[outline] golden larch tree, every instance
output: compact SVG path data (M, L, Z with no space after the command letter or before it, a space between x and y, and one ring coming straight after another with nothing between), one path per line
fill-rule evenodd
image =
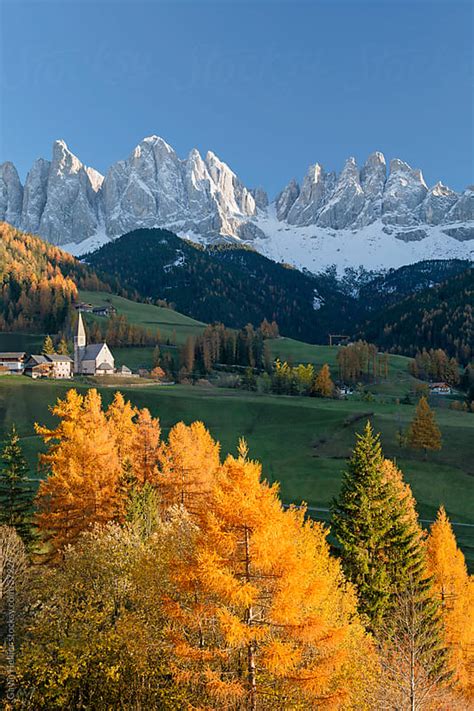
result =
M229 456L216 474L208 503L196 535L196 553L182 557L174 566L178 592L168 603L170 638L174 646L176 657L173 673L176 679L194 689L199 707L226 709L323 708L363 708L355 698L362 687L361 678L374 664L372 646L357 616L354 589L344 581L339 562L330 557L323 525L306 520L304 508L284 510L278 496L278 487L261 481L261 465L246 458L246 446L242 444L239 458Z
M433 410L431 409L425 396L422 396L417 406L415 416L409 428L408 439L411 448L424 450L426 459L427 450L440 450L442 445L441 438L441 433L437 424Z
M184 505L191 513L199 513L205 507L214 476L220 465L220 444L215 442L202 422L197 421L188 426L181 422L177 423L170 431L167 443L163 447L160 454L160 489L166 505Z
M150 411L146 408L143 408L138 412L135 435L133 445L133 471L138 483L142 485L147 483L156 485L158 480L158 459L161 446L161 430L158 418L152 418Z
M329 398L333 396L335 387L331 377L330 369L328 364L324 364L317 374L314 382L313 389L314 394L321 397Z
M48 475L40 484L36 500L38 510L36 522L40 530L55 551L74 541L80 533L96 523L103 523L115 517L120 509L119 497L117 485L120 474L120 466L114 440L109 431L106 417L102 410L100 394L94 389L90 389L84 397L72 390L52 408L52 413L61 419L59 424L54 430L35 424L35 430L49 446L48 452L40 457L41 464L46 468Z
M434 586L440 600L445 640L449 653L449 660L453 673L455 688L466 698L474 703L474 580L468 574L463 553L457 546L455 537L449 520L442 506L438 512L436 521L432 524L426 545L429 571L432 577Z
M112 402L109 406L106 412L106 416L109 428L115 442L120 465L122 467L128 462L132 462L134 454L134 447L137 434L137 428L136 419L138 410L131 405L130 401L126 401L121 393L117 391Z

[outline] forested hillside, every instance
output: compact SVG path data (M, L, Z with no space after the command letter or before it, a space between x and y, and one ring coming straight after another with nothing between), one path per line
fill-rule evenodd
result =
M450 278L466 271L473 264L467 260L453 259L444 260L427 260L404 266L397 269L390 269L386 273L373 277L361 286L358 290L359 301L368 312L374 312L395 304L407 297L426 290L445 281Z
M474 269L469 268L459 274L455 274L438 286L415 294L388 308L381 311L361 326L359 335L370 341L375 342L382 348L407 355L414 355L418 349L442 348L451 356L456 357L462 364L467 364L472 357L474 350L473 313L474 307Z
M69 254L37 237L19 231L5 223L0 223L0 269L1 289L0 312L0 331L37 331L56 332L62 325L68 313L71 303L77 296L77 287L92 289L106 288L89 267L81 263Z
M288 266L276 263L251 250L223 245L207 249L179 238L167 230L143 230L131 232L104 246L96 252L86 256L86 262L96 269L115 289L128 295L173 303L178 310L202 321L208 322L221 321L227 326L240 328L248 323L258 324L264 319L277 322L283 334L313 342L327 343L329 331L334 328L344 328L351 322L356 304L352 297L344 293L335 280L301 272Z

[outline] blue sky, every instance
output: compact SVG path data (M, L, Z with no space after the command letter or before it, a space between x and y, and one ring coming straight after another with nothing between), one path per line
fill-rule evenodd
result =
M52 140L62 137L83 162L104 172L111 163L126 156L145 135L162 135L183 158L193 146L214 151L233 168L248 186L262 185L273 195L294 176L301 180L309 164L318 160L328 169L340 170L346 157L354 155L361 163L372 150L382 150L388 158L397 156L422 169L429 185L440 179L458 190L473 181L473 56L472 3L428 0L362 2L257 0L212 2L99 0L42 1L0 0L2 26L0 159L14 161L23 179L36 156L50 157Z

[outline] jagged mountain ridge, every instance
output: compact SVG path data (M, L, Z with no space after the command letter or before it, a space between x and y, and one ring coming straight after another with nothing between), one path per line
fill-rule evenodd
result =
M360 257L356 264L365 264L370 268L395 266L427 258L472 258L474 254L474 186L459 194L440 183L428 189L421 172L399 159L391 160L388 172L383 153L373 152L360 170L354 158L349 158L340 174L328 172L318 163L311 166L301 185L293 179L270 205L264 189L247 189L229 167L210 151L203 158L195 148L184 161L160 136L150 136L137 145L128 158L112 165L105 176L85 166L69 150L64 141L55 141L51 161L39 159L34 163L23 186L12 162L0 165L0 218L22 229L37 233L51 242L63 245L77 254L137 228L165 227L197 241L212 242L225 240L251 242L255 248L273 259L313 269L313 262L353 264L353 252Z

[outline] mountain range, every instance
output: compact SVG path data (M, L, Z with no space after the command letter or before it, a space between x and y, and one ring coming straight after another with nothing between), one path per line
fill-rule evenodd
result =
M179 158L173 148L157 135L142 140L127 158L112 165L104 176L81 162L62 140L54 142L51 161L40 158L32 165L23 186L13 162L5 162L0 167L0 219L26 231L35 233L75 254L82 254L136 228L165 227L194 241L208 243L227 241L249 243L258 251L276 261L284 261L311 271L332 264L340 268L362 265L371 269L396 267L423 259L474 257L474 185L459 194L439 182L429 189L421 172L399 159L391 160L388 169L382 152L373 152L361 168L349 157L340 173L328 172L318 163L312 164L300 185L294 178L271 202L263 188L248 188L225 163L209 150L204 157L194 148L185 160Z
M368 273L346 273L344 279L338 279L332 269L314 274L273 262L251 249L228 244L203 246L179 238L171 232L160 229L141 229L121 236L84 257L84 261L113 291L137 300L159 302L164 299L181 311L201 321L220 321L229 326L239 328L250 322L257 326L264 318L277 321L282 335L317 343L327 343L330 332L344 333L354 337L371 338L388 350L413 355L418 347L442 347L465 363L469 362L473 345L473 317L474 271L467 260L434 260L390 270L376 277Z

